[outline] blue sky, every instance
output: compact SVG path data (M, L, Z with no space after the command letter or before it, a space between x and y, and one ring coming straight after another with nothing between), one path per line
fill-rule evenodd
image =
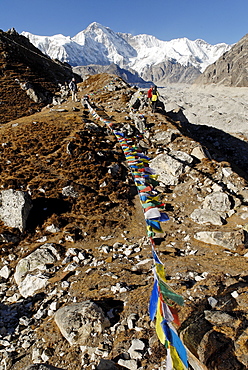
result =
M117 32L130 33L134 35L141 34L149 34L166 41L177 38L186 37L191 40L202 39L211 44L223 42L230 44L237 43L248 31L248 0L129 0L10 0L0 0L0 29L6 31L13 27L20 33L26 31L39 35L45 35L49 36L60 33L66 36L73 36L84 29L91 23L95 21Z

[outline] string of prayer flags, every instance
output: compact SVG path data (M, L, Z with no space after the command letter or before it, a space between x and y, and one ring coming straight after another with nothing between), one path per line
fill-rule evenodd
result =
M149 308L149 312L151 320L156 320L155 326L157 335L160 341L167 349L166 370L184 370L188 369L187 352L181 340L172 324L174 322L178 323L178 318L175 314L175 310L172 304L175 303L182 306L184 302L183 298L172 290L168 285L166 281L164 266L159 259L155 251L154 247L152 247L154 266L153 270L154 274L154 283L150 299ZM174 302L171 304L170 301Z
M168 216L165 212L161 212L165 205L160 201L158 192L153 188L159 184L155 171L149 168L149 162L150 158L140 152L134 144L134 140L127 139L123 133L111 129L112 124L98 116L87 101L91 113L96 118L107 124L115 135L118 141L121 146L138 191L140 202L142 206L147 229L147 234L150 238L151 245L154 264L153 270L154 276L154 283L150 299L149 308L149 314L152 321L156 320L155 326L157 335L160 341L166 348L167 353L166 360L166 370L188 370L187 352L172 323L173 322L179 325L179 321L177 311L174 304L182 306L184 302L183 298L179 294L175 293L167 283L163 264L159 259L155 250L155 243L153 238L156 233L163 233L160 222L165 222L169 220Z

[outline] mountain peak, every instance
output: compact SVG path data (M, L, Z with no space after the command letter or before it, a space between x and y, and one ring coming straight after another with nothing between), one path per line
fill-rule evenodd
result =
M98 29L96 28L102 29L106 29L109 27L106 27L101 24L97 22L94 22L90 23L86 29L85 30L85 31L89 29Z
M133 36L131 34L115 32L108 27L106 27L97 22L92 22L87 28L71 38L65 38L64 41L62 36L54 38L43 40L42 37L28 35L30 40L37 47L52 58L67 62L73 66L83 66L91 64L104 65L108 65L114 63L120 67L137 72L143 78L145 78L146 71L154 67L168 62L168 60L173 60L173 64L180 64L184 68L189 66L196 69L199 73L203 72L208 65L214 62L225 52L231 48L228 44L212 45L202 40L197 40L193 41L186 38L180 38L169 41L163 41L158 39L154 36L145 34Z

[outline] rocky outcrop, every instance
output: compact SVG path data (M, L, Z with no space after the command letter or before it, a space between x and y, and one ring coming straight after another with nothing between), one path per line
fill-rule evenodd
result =
M193 82L196 84L215 84L227 86L248 87L248 77L247 73L248 65L248 33L239 41L228 51L221 56L216 62L206 68L202 75L201 75Z
M117 65L112 63L112 64L105 66L97 65L93 65L81 66L73 67L73 71L79 75L84 79L89 75L93 75L99 73L109 73L118 75L130 84L134 84L141 87L148 87L151 83L156 84L159 86L166 86L167 84L182 83L187 83L191 84L201 73L196 67L192 66L184 66L176 62L170 60L166 60L165 62L154 65L146 66L142 72L140 76L134 71L121 68Z
M164 62L153 65L147 66L142 70L141 76L144 80L149 81L153 81L156 85L161 86L165 86L168 84L181 83L185 83L192 84L195 80L202 73L196 67L192 66L184 66L172 60L167 60Z
M9 189L7 190L3 190L0 194L0 200L1 204L0 211L0 218L7 227L18 228L22 232L25 230L28 217L31 210L33 206L31 198L27 192L17 191L13 189Z

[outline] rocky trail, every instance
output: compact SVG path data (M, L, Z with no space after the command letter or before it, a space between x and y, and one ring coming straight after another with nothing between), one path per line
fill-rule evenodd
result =
M176 328L190 353L190 369L229 370L245 370L248 365L247 290L247 267L248 193L245 155L233 156L230 147L239 140L240 145L247 146L245 138L231 136L204 126L202 131L180 120L181 111L166 113L162 109L153 114L145 102L139 110L132 110L130 106L139 92L114 75L102 74L89 77L79 85L79 102L73 103L69 97L59 104L49 104L34 114L9 121L0 126L1 205L0 246L0 348L1 370L110 369L152 370L165 368L166 350L158 341L154 323L149 319L148 306L153 283L151 246L146 234L146 224L135 184L119 143L109 128L94 117L80 100L86 95L97 114L132 136L146 122L145 137L136 136L137 144L151 159L149 166L159 174L159 184L156 188L170 220L162 225L163 233L155 236L156 250L165 267L168 283L185 301L184 306L178 308L181 325ZM18 200L31 205L26 220L15 213L16 197L26 194L29 200Z

